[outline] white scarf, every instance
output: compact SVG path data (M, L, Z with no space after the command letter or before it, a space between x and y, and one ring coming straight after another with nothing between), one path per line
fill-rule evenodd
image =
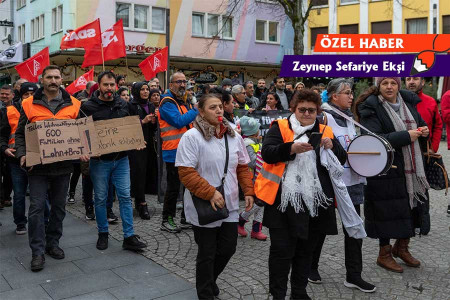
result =
M314 150L301 153L296 155L295 159L287 164L283 177L282 186L281 203L278 209L284 213L289 203L297 213L305 211L304 204L308 210L309 214L313 217L317 216L319 206L327 207L331 200L323 192L318 175L316 163L316 152ZM305 132L313 128L314 124L303 127L293 113L289 120L294 133L294 137L303 134L300 138L294 141L294 143L302 142L304 143L308 142L308 138Z

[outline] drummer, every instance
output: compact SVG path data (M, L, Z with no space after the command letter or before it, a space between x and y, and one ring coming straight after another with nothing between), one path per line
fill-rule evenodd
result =
M362 279L361 275L363 266L362 261L362 246L363 240L350 237L343 226L344 235L346 276L344 286L351 288L356 288L367 293L375 292L376 287ZM338 78L330 81L327 87L326 94L328 99L327 103L335 109L343 113L353 119L351 108L353 100L352 81L344 78ZM350 143L356 136L356 132L354 124L325 106L322 106L324 117L324 123L331 127L336 138L346 151ZM366 180L364 177L360 176L350 169L348 162L345 163L344 170L343 179L356 211L360 216L360 206L363 202L364 198L364 187ZM312 283L321 283L321 278L318 269L318 265L322 247L326 236L322 235L314 251L310 274L308 280Z
M426 141L429 134L428 127L415 108L421 100L416 94L405 90L400 90L401 82L400 77L376 77L374 86L359 96L355 104L356 113L362 125L373 132L385 138L395 148L393 166L386 175L367 178L367 185L365 191L364 210L366 231L369 237L379 239L380 249L377 264L390 271L402 273L404 268L392 257L399 257L408 267L420 267L420 262L412 256L408 249L410 237L414 236L414 230L418 216L415 211L418 202L424 199L429 187L425 175L423 161L423 156L419 142L426 145ZM396 239L394 246L390 246L390 239Z

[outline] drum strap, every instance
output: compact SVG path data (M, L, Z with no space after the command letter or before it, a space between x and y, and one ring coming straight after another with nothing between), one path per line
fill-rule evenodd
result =
M343 113L335 108L326 103L324 103L323 105L322 103L322 108L323 108L334 111L336 113L342 117L349 121L373 135L378 136L378 135L374 133L356 121L352 118Z

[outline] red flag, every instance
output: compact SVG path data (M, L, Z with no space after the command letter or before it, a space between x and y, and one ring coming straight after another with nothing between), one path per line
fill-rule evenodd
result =
M141 67L142 72L144 75L146 80L150 80L155 77L157 73L162 72L167 70L168 48L169 47L166 47L156 52L147 58L139 64L140 69Z
M104 61L113 60L122 57L126 56L126 51L123 26L123 21L121 18L118 22L103 32L102 35L103 53ZM95 45L95 46L86 50L82 67L83 68L94 65L102 65L101 45Z
M72 95L78 91L83 90L87 87L86 86L87 82L92 81L94 77L94 70L92 67L92 69L79 77L73 82L68 86L66 87L66 91L70 94Z
M83 48L87 49L92 47L101 43L101 34L100 23L99 19L94 21L76 29L64 35L61 41L60 49L77 48Z
M16 69L21 78L24 78L31 82L38 82L38 75L42 74L43 70L46 66L50 65L49 54L49 48L47 47L42 50L27 60L15 66L15 70Z

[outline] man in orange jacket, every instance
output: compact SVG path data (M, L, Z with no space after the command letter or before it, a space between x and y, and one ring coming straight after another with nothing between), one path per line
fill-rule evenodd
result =
M56 259L63 259L65 255L63 250L59 246L59 240L62 236L63 222L66 214L65 210L66 198L69 186L70 175L73 171L73 165L71 161L64 161L44 165L40 164L27 169L30 194L30 205L28 213L28 222L29 244L32 251L31 271L41 271L44 267L45 261L44 252ZM23 101L15 137L16 150L15 154L20 160L20 164L24 169L26 165L26 149L25 130L26 124L49 119L74 119L78 117L81 104L79 100L69 95L64 89L60 88L62 81L61 71L58 66L50 65L43 70L41 81L42 87L31 96ZM50 217L48 226L44 226L44 211L47 197L51 205Z

